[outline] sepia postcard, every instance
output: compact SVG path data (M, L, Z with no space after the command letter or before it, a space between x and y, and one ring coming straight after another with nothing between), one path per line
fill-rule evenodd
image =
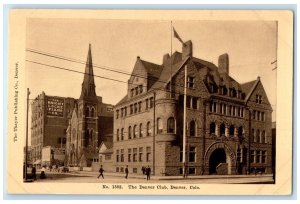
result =
M293 12L285 10L97 10L11 9L9 13L8 106L6 170L6 188L8 194L64 194L157 195L290 195L292 191L292 149L293 31Z

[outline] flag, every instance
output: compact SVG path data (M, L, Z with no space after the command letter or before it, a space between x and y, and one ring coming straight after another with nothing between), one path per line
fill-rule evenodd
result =
M174 36L174 37L178 39L182 44L184 44L183 40L182 40L176 31L174 27L173 26Z

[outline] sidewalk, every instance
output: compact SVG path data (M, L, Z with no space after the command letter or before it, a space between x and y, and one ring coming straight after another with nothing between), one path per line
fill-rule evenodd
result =
M240 178L256 178L267 177L272 178L272 174L264 174L260 175L196 175L194 176L190 175L186 178L184 179L221 179ZM151 175L151 179L158 180L180 180L184 178L181 176L159 176ZM75 173L78 174L76 175L81 174L93 176L97 176L100 174L97 172L83 171L79 171ZM104 175L118 177L125 177L125 173L124 173L104 172ZM146 179L146 175L134 174L129 174L129 178L135 178L142 179ZM69 173L74 173L72 172L71 172Z

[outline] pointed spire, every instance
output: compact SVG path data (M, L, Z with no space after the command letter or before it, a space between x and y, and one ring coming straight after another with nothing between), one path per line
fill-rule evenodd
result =
M80 99L93 100L91 101L97 100L95 89L94 77L93 70L92 56L91 49L91 44L89 44L89 48L87 58L86 64L84 77L82 85L82 90L81 94Z

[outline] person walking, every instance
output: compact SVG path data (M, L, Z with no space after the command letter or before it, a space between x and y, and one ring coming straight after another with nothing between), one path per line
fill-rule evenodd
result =
M151 169L149 165L148 166L146 169L147 180L150 180Z
M141 170L143 174L144 176L145 174L145 168L146 167L142 166Z
M36 180L36 167L34 165L32 168L32 179Z
M125 179L129 178L128 177L129 172L128 167L128 165L126 165L125 172Z
M102 166L101 164L99 171L100 175L99 173L98 179L101 175L104 180L104 174L103 176L104 168L103 170Z

